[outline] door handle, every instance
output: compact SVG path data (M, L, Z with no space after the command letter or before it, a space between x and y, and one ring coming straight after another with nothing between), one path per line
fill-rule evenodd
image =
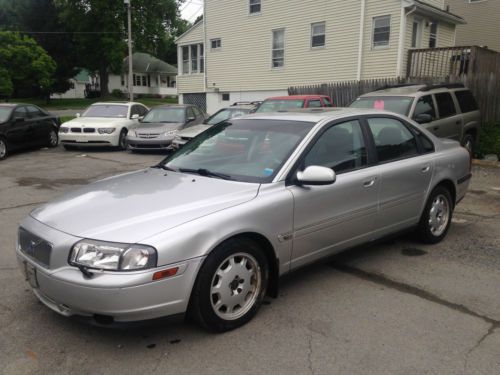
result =
M376 180L376 178L372 178L372 179L365 181L363 184L364 187L370 187L374 185Z
M430 169L430 165L425 165L427 166L423 166L421 170L423 174L424 173L427 173Z

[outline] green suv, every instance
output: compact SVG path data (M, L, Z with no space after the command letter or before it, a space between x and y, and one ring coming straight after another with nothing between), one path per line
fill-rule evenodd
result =
M443 138L450 138L458 141L472 153L481 121L481 115L476 102L471 92L462 84L416 85L406 85L388 86L363 95L356 99L350 106L356 108L368 108L383 109L405 115L423 126L437 136Z

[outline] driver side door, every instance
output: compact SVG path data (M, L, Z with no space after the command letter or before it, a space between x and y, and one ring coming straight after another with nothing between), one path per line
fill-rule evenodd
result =
M302 186L295 184L287 186L294 198L293 250L291 264L292 269L298 267L365 241L371 237L377 215L379 178L378 169L370 160L366 145L366 136L358 119L331 125L319 135L307 152L298 169L303 170L312 164L332 168L336 174L336 180L333 184L320 186Z

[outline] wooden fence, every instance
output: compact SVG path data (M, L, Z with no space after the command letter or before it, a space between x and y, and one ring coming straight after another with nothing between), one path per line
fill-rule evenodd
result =
M424 84L445 83L462 83L471 90L477 101L482 114L482 118L484 122L500 121L500 53L476 46L423 49L410 50L408 55L407 78L385 78L356 81L345 81L301 86L289 87L288 91L290 95L303 94L316 94L329 95L332 99L335 106L343 107L348 105L359 96L385 86L406 83Z

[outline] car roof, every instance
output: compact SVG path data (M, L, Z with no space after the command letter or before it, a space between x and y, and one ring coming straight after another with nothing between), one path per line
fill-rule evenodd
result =
M290 95L288 96L282 96L270 97L265 100L296 100L298 99L301 100L313 98L324 97L328 97L325 95Z
M413 84L415 85L410 85L395 87L391 87L383 88L361 95L360 94L360 98L367 97L394 96L406 96L411 97L427 95L431 93L448 92L453 91L468 90L465 86L460 87L460 86L453 87L454 84L449 84L450 88L443 85L437 85L436 87L428 86L424 84Z
M330 120L328 121L339 120L355 116L388 114L386 115L399 116L392 112L382 110L370 109L346 108L332 108L324 109L316 108L313 110L305 110L282 112L259 113L259 112L248 115L245 115L244 119L269 120L298 121L318 123L323 120Z
M24 105L24 103L0 103L0 107L10 107L10 108L14 107L18 105Z
M127 106L136 105L140 105L144 106L144 104L137 102L116 101L111 101L109 102L98 102L91 104L91 106L98 105L122 105Z

